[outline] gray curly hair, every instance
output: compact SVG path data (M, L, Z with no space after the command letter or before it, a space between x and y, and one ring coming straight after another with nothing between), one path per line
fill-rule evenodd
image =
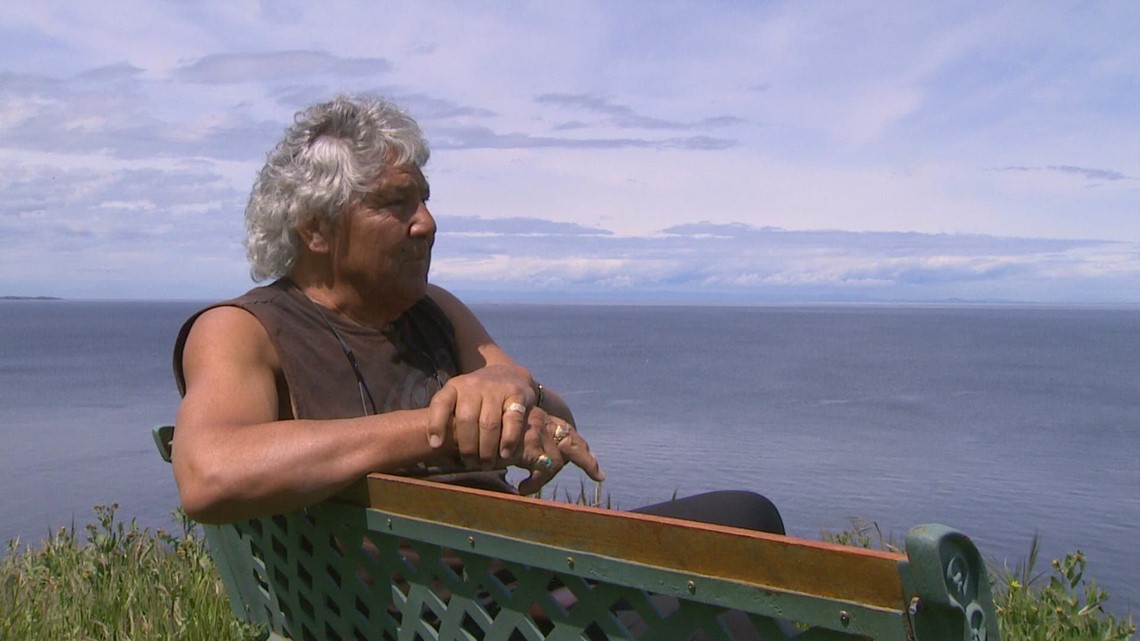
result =
M312 106L298 113L282 139L270 153L253 186L245 213L247 236L245 244L252 278L256 281L285 276L296 263L300 241L296 228L311 218L322 218L336 225L347 205L365 194L385 164L414 164L422 168L429 159L428 145L418 124L398 107L380 98L368 96L338 96L331 101Z

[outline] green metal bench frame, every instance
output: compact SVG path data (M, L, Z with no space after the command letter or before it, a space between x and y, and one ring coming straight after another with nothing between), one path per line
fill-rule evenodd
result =
M236 617L268 627L271 639L388 639L401 641L548 640L816 640L845 639L999 641L998 629L984 562L968 537L942 525L919 526L908 532L905 555L862 549L678 520L499 494L375 473L335 499L292 514L204 528ZM173 427L157 427L154 438L167 461Z

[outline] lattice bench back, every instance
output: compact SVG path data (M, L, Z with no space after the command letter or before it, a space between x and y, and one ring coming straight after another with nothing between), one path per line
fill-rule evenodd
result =
M915 527L908 536L906 556L674 520L509 496L375 474L342 497L295 514L207 528L207 535L236 615L267 626L275 637L306 641L320 639L462 640L627 639L653 640L838 639L999 640L983 559L967 537L942 526Z

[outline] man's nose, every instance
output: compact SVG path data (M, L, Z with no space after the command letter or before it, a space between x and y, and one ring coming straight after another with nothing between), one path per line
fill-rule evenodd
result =
M413 218L410 233L414 236L434 236L437 229L435 221L426 204L427 203L421 202Z

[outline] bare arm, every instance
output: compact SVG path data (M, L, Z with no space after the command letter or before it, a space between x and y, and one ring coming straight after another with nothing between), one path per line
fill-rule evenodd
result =
M290 511L327 498L372 471L393 471L440 454L425 442L430 410L408 410L352 419L278 421L277 354L261 324L251 314L235 307L219 307L202 314L191 329L182 358L187 390L177 415L173 449L174 471L184 509L193 518L205 522L223 522ZM455 448L449 441L442 448Z

